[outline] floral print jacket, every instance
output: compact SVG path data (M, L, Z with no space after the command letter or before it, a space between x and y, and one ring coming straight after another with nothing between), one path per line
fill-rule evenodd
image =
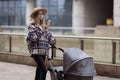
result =
M56 46L56 42L51 33L47 30L43 32L41 28L39 27L35 27L35 25L31 24L28 26L28 32L26 40L27 42L27 46L30 54L44 55L48 54L49 51L48 50L50 44L53 48L54 47Z

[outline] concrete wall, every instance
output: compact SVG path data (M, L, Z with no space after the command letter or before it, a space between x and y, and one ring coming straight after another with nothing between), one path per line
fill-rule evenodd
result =
M106 23L106 19L109 18L113 18L113 0L108 0L110 1L106 0L73 0L73 21L72 25L73 23L74 34L78 35L79 34L83 33L84 32L80 29L83 27L95 27L97 25L105 25Z
M113 64L101 63L95 63L95 67L97 74L105 76L120 77L120 65ZM0 53L0 61L9 62L20 64L23 64L35 66L36 65L34 61L31 57L22 55L18 55L7 53L9 54L5 53ZM63 61L60 59L56 59L52 60L53 65L56 66L62 66L63 65ZM47 61L46 62L47 64Z
M0 61L8 62L20 64L24 64L28 65L35 66L36 64L33 59L34 58L29 57L31 56L25 55L20 55L8 53L0 53ZM59 66L63 64L62 61L63 60L57 59L56 60L52 60L52 63L54 63L53 66ZM47 61L46 59L46 63L49 63Z
M96 70L98 75L105 76L117 77L120 78L120 65L114 64L100 63L95 63L95 68Z
M97 61L112 62L112 48L113 50L112 45L112 41L110 40L94 40L94 49L95 57L94 57L96 61ZM109 26L99 25L97 27L96 25L95 36L100 37L120 37L120 27ZM116 43L116 57L117 57L116 61L119 62L120 56L119 58L120 52L120 42L119 41L115 41Z
M76 35L83 34L83 30L80 29L84 27L84 18L85 14L84 16L85 12L85 8L84 10L85 5L84 4L84 0L73 0L73 13L72 18L73 20L72 21L73 33Z
M4 35L0 35L0 51L4 50L5 48L5 36ZM3 32L3 30L1 26L0 27L0 32Z
M114 14L114 26L120 26L120 0L114 0L114 12L113 10Z
M27 26L30 22L30 15L33 10L35 5L34 6L35 2L34 0L26 0L27 4L26 5L26 24Z

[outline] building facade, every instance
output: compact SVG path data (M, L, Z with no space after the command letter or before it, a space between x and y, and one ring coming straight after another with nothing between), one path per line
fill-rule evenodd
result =
M52 22L52 26L56 26L71 27L72 25L72 0L0 0L0 25L24 25L28 24L30 19L28 18L31 16L29 16L31 12L35 6L41 6L47 9L48 11L48 12L45 17L45 21L46 20L50 19Z
M26 4L25 0L0 0L0 25L25 25L25 16Z
M41 6L47 9L48 11L47 16L46 14L45 20L50 19L51 19L52 23L52 26L63 27L72 27L75 34L76 34L83 31L81 31L82 29L80 28L89 27L94 27L97 25L106 25L106 21L108 18L113 19L113 25L116 26L120 26L120 0L0 0L0 25L25 25L29 23L30 19L30 14L35 6Z

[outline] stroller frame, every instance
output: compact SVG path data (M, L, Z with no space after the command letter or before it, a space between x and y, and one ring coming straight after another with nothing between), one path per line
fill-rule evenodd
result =
M57 71L57 68L56 70L52 64L51 60L53 59L53 50L54 48L57 49L54 47L49 47L49 49L52 48L52 58L49 57L49 55L47 55L48 63L49 61L50 68L47 69L50 71L51 79L58 80L64 80L64 76L63 71ZM64 50L62 48L58 48L60 51L64 53Z

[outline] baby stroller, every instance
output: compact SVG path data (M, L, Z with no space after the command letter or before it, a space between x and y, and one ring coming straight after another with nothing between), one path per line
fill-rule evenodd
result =
M96 71L94 67L93 58L89 56L84 52L80 49L78 48L69 48L64 50L60 48L58 49L60 50L64 53L63 58L63 66L59 66L55 67L52 65L51 60L48 55L48 60L50 65L49 72L50 70L51 80L93 80L93 76L97 75L96 74Z

